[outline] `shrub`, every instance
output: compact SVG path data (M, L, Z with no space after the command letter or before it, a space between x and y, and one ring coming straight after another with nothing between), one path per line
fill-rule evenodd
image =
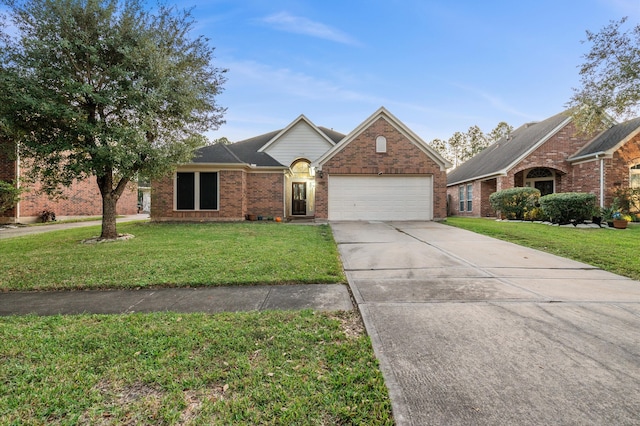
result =
M541 197L539 201L544 214L554 223L565 224L572 223L576 224L581 223L592 218L598 210L596 206L596 195L588 193L556 193Z
M534 188L520 187L502 190L491 194L489 198L490 203L493 209L500 212L503 218L522 220L527 216L528 212L532 211L537 207L537 203L540 196L540 191Z
M14 207L18 203L21 189L16 187L13 183L7 182L0 180L0 213L1 213Z
M615 200L619 206L620 210L624 212L633 213L640 213L640 188L629 188L617 188L614 192Z

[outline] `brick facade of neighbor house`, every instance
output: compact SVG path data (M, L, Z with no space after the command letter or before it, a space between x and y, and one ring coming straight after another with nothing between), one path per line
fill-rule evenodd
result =
M62 190L62 197L58 199L51 199L45 194L39 191L39 185L31 186L21 195L20 208L20 216L23 221L34 220L39 217L43 210L53 211L58 219L86 216L102 216L102 198L94 176L90 178L74 182L71 186ZM137 213L137 185L129 184L117 202L117 215L132 215Z
M446 173L439 165L385 119L379 118L365 129L340 151L322 165L323 178L316 177L316 217L326 219L328 215L328 178L331 174L338 175L375 175L379 174L388 175L428 175L433 176L433 213L434 219L446 218ZM375 139L379 135L385 136L387 141L387 151L383 153L376 153Z
M606 131L615 136L607 136L607 132L594 136L580 135L573 123L569 122L516 164L512 164L505 175L481 177L477 180L471 180L450 185L447 191L450 204L449 214L466 216L495 216L495 211L490 207L489 198L491 193L508 188L525 186L526 173L535 168L545 168L554 172L554 192L582 192L595 194L599 201L601 181L601 161L604 180L604 205L610 205L613 199L613 193L616 188L629 186L629 167L640 163L640 135L637 134L624 142L617 150L613 151L611 147L616 142L615 135L624 135L623 131L612 128ZM464 211L460 211L460 187L473 184L473 207L470 212L465 207ZM637 123L626 122L620 125L629 127L628 133L636 127ZM608 138L608 144L600 145L598 138ZM608 154L598 154L598 149L606 149ZM589 154L581 159L581 153L586 149ZM502 140L502 150L509 141ZM589 152L590 146L598 146Z
M52 200L45 194L41 192L38 183L28 185L26 180L22 179L21 184L22 190L19 205L15 208L0 214L0 222L19 222L28 223L38 221L42 212L46 210L54 212L57 219L73 218L85 216L102 216L102 199L95 178L95 176L81 181L75 181L70 187L62 188L62 197ZM117 215L129 215L136 214L138 200L137 187L136 183L131 183L124 191L117 204ZM0 180L15 181L18 171L17 162L9 159L6 154L0 154ZM22 177L26 176L26 170L21 167L20 172Z

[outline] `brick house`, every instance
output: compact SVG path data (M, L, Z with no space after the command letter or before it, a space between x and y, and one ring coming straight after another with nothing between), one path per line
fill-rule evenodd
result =
M75 182L69 187L63 189L63 197L53 200L40 191L38 184L25 186L24 180L17 178L25 176L25 169L23 164L5 151L0 149L0 180L11 182L20 182L24 191L17 206L10 210L0 213L0 223L30 223L37 222L43 210L53 211L58 220L77 218L87 216L102 216L102 200L98 186L94 179L87 179ZM137 186L132 184L124 192L118 202L117 214L122 215L136 214L138 201Z
M431 220L446 217L446 168L451 165L388 111L383 106L347 135L314 124L302 114L285 128L228 145L217 144L200 148L191 163L180 165L173 175L152 183L151 219L158 221L237 221L252 216L333 220Z
M447 177L447 192L450 215L479 216L486 217L496 215L489 203L489 196L496 191L514 187L534 187L540 190L542 195L559 192L586 192L596 194L601 207L611 205L614 189L622 187L640 187L640 118L614 125L594 137L578 134L569 112L563 112L540 122L526 124L517 129L508 137L500 140L450 172Z

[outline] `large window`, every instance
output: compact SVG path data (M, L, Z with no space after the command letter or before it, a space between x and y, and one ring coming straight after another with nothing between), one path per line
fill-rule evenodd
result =
M463 212L465 209L465 187L464 185L460 185L459 188L459 211Z
M472 210L473 189L473 185L472 184L468 184L467 187L467 211L471 212Z
M218 172L178 172L176 178L176 210L218 210Z
M634 188L640 188L640 164L639 164L630 168L629 184L629 187Z

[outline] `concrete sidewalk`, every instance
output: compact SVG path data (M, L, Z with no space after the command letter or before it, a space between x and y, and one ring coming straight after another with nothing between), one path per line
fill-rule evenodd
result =
M389 388L396 425L543 425L640 424L640 283L584 264L434 222L346 222L331 224L350 285Z
M326 311L353 310L349 288L341 284L311 284L307 285L246 286L195 288L166 288L133 290L26 292L16 292L0 293L0 316L33 314L44 315L94 313L99 314L124 314L138 312L146 313L167 311L180 312L200 312L209 313L266 310L295 310L310 309Z

